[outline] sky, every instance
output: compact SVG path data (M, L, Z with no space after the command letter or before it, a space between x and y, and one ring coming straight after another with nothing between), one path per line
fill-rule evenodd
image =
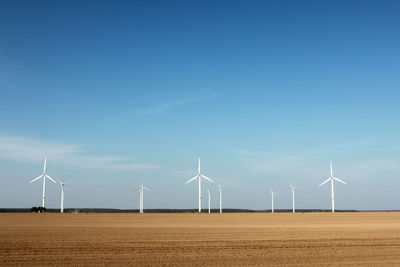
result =
M0 208L25 208L41 205L42 182L28 182L42 173L43 161L47 157L47 172L51 177L64 181L71 181L65 194L65 208L107 208L138 209L140 195L135 191L142 181L152 191L145 193L144 208L197 208L197 183L184 184L196 174L198 157L204 174L223 186L223 203L225 208L271 209L270 188L280 194L275 199L275 209L291 208L290 184L296 185L296 208L330 209L330 185L317 186L329 177L329 162L333 161L334 175L348 183L335 185L336 208L365 210L400 209L400 148L398 115L400 111L400 22L398 1L272 1L0 1ZM60 207L60 186L47 181L46 208ZM203 208L207 205L206 189L212 190L212 208L218 208L218 189L215 183L203 182Z

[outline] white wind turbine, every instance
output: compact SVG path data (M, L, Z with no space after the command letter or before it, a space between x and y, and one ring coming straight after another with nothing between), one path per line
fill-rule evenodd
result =
M142 213L143 213L143 200L144 190L146 190L150 192L150 189L146 188L143 184L143 180L141 184L141 186L134 192L140 192L140 203L139 212Z
M291 189L292 193L292 203L293 213L295 213L295 189L297 189L297 187L294 187L294 186L290 184Z
M320 187L326 183L330 181L331 183L331 187L332 205L332 212L336 211L335 210L334 195L334 180L335 180L344 184L346 184L345 182L333 176L333 171L332 162L330 162L330 177L318 186Z
M61 187L61 200L60 209L60 213L63 213L64 211L64 190L67 189L63 186L65 186L65 184L69 183L69 181L67 182L63 182L59 180L57 181L60 183Z
M274 195L280 195L278 193L274 192L272 188L271 189L271 193L270 191L272 200L272 206L271 213L274 213Z
M43 173L38 177L30 181L30 183L32 183L41 178L43 178L43 185L42 202L42 206L44 209L45 205L45 200L46 182L46 178L47 178L53 182L56 183L51 177L46 174L46 164L47 158L45 158L43 170Z
M208 213L210 213L210 209L211 199L211 194L210 190L206 190L208 191Z
M198 174L186 182L185 184L187 184L197 179L199 180L198 187L199 194L198 197L198 211L201 212L201 200L202 202L201 195L201 179L203 178L209 181L210 182L214 183L214 181L202 174L201 175L200 168L200 157L198 160Z
M220 195L219 193L220 197L220 213L222 213L222 191L223 185L222 187L219 183L218 186L219 191Z

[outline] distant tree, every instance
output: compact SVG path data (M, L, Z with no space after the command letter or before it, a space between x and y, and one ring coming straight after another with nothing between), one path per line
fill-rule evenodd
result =
M36 212L40 213L42 212L46 212L46 208L45 207L37 206L39 207L34 207L30 208L30 212Z
M38 211L37 207L31 207L30 210L30 212L37 212Z

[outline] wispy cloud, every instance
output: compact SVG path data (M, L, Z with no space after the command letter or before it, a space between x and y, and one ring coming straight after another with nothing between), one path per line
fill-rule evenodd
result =
M181 176L187 177L188 179L194 176L195 174L196 176L196 170L194 169L192 170L177 170L172 172L175 174Z
M299 156L297 157L310 156L308 157L315 156L328 155L342 154L361 153L384 152L391 152L400 151L400 147L382 147L380 148L360 148L338 149L331 148L323 149L310 149L306 151L298 151L273 153L269 152L251 151L243 149L231 149L230 151L243 158L251 158L272 157L277 157L275 156L284 157L292 157Z
M216 96L200 96L202 97L197 97L184 99L173 101L161 103L156 105L143 108L136 111L139 114L153 114L165 112L174 108L190 104L204 101Z
M323 160L327 167L328 160L339 160L342 165L342 171L345 173L351 173L358 176L367 176L373 173L380 173L390 171L396 171L400 169L400 165L396 159L397 157L393 158L392 152L398 151L399 147L380 147L382 148L371 147L371 148L367 147L337 149L330 147L326 149L311 149L307 151L283 152L278 153L243 150L233 150L241 159L247 163L249 169L265 173L296 173L305 171L311 173L316 171L315 167L320 167Z
M140 119L149 116L165 113L174 109L196 103L202 102L211 99L216 98L218 94L211 94L213 95L200 96L175 100L167 101L160 103L155 104L126 111L117 112L109 115L104 118L107 119L112 119L110 120L118 119L129 120Z
M357 178L362 180L365 177L375 176L373 178L393 177L390 175L386 175L389 173L397 173L400 169L400 165L398 161L390 159L374 159L362 162L356 162L347 167L344 173L353 178Z
M253 160L250 166L250 169L257 171L259 171L269 173L278 173L283 171L294 170L304 166L305 162L304 158L298 157L272 157L268 158L262 158L255 160Z
M45 155L46 156L55 162L85 168L98 168L124 170L142 170L159 168L158 166L146 164L131 163L128 158L107 156L93 156L87 155L87 151L82 146L58 143L54 142L46 142L24 137L20 137L4 136L0 135L0 158L21 162L33 162L42 161Z

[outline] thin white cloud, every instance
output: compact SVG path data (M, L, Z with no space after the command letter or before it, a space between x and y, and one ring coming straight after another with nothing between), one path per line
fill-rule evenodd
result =
M192 170L177 170L173 172L175 174L181 176L187 177L188 179L194 176L195 174L196 176L196 170L194 169Z
M152 106L144 108L141 109L136 112L139 114L152 114L165 112L174 108L190 104L204 101L211 98L211 96L201 96L203 97L198 97L185 99L174 101L167 102Z
M142 170L159 168L158 166L146 164L131 163L129 159L121 157L99 156L93 156L87 155L85 150L81 146L75 145L64 144L53 142L46 142L24 137L20 137L4 136L0 135L0 158L21 162L28 162L26 163L42 161L45 156L55 162L85 168L99 168L123 170Z
M293 170L297 168L302 167L304 166L303 162L300 159L296 158L282 158L278 159L268 159L260 160L257 162L253 163L250 167L252 170L270 173L273 172L280 172L282 171Z
M138 119L149 116L164 113L179 107L188 105L201 102L217 97L217 95L208 95L206 96L202 96L190 98L181 99L172 101L168 101L145 107L135 109L127 111L118 112L108 115L103 119L116 120L114 119L131 120Z
M349 166L343 172L349 175L347 176L363 178L364 177L376 176L375 178L387 177L386 173L392 173L400 171L400 166L399 162L391 159L377 159L375 160L370 160L363 162L356 162Z
M245 158L259 158L276 156L283 157L292 157L297 156L301 157L306 156L313 156L313 155L317 156L335 154L345 154L358 153L381 152L391 152L400 151L400 147L385 147L381 148L366 148L344 149L311 149L307 151L298 151L273 153L269 152L261 152L251 151L243 149L229 149L233 152L239 156Z
M326 161L324 166L328 169L328 160L338 159L341 164L340 172L348 176L367 177L374 174L398 171L400 168L400 163L396 160L385 154L379 155L376 153L383 152L388 152L397 151L398 147L385 147L381 148L364 148L356 149L328 150L324 151L320 150L312 150L305 152L281 153L253 152L246 150L234 150L239 157L247 163L249 169L255 171L272 174L293 174L300 175L305 173L308 175L318 175L321 167L320 163L321 159ZM371 153L374 153L374 159L370 158Z

